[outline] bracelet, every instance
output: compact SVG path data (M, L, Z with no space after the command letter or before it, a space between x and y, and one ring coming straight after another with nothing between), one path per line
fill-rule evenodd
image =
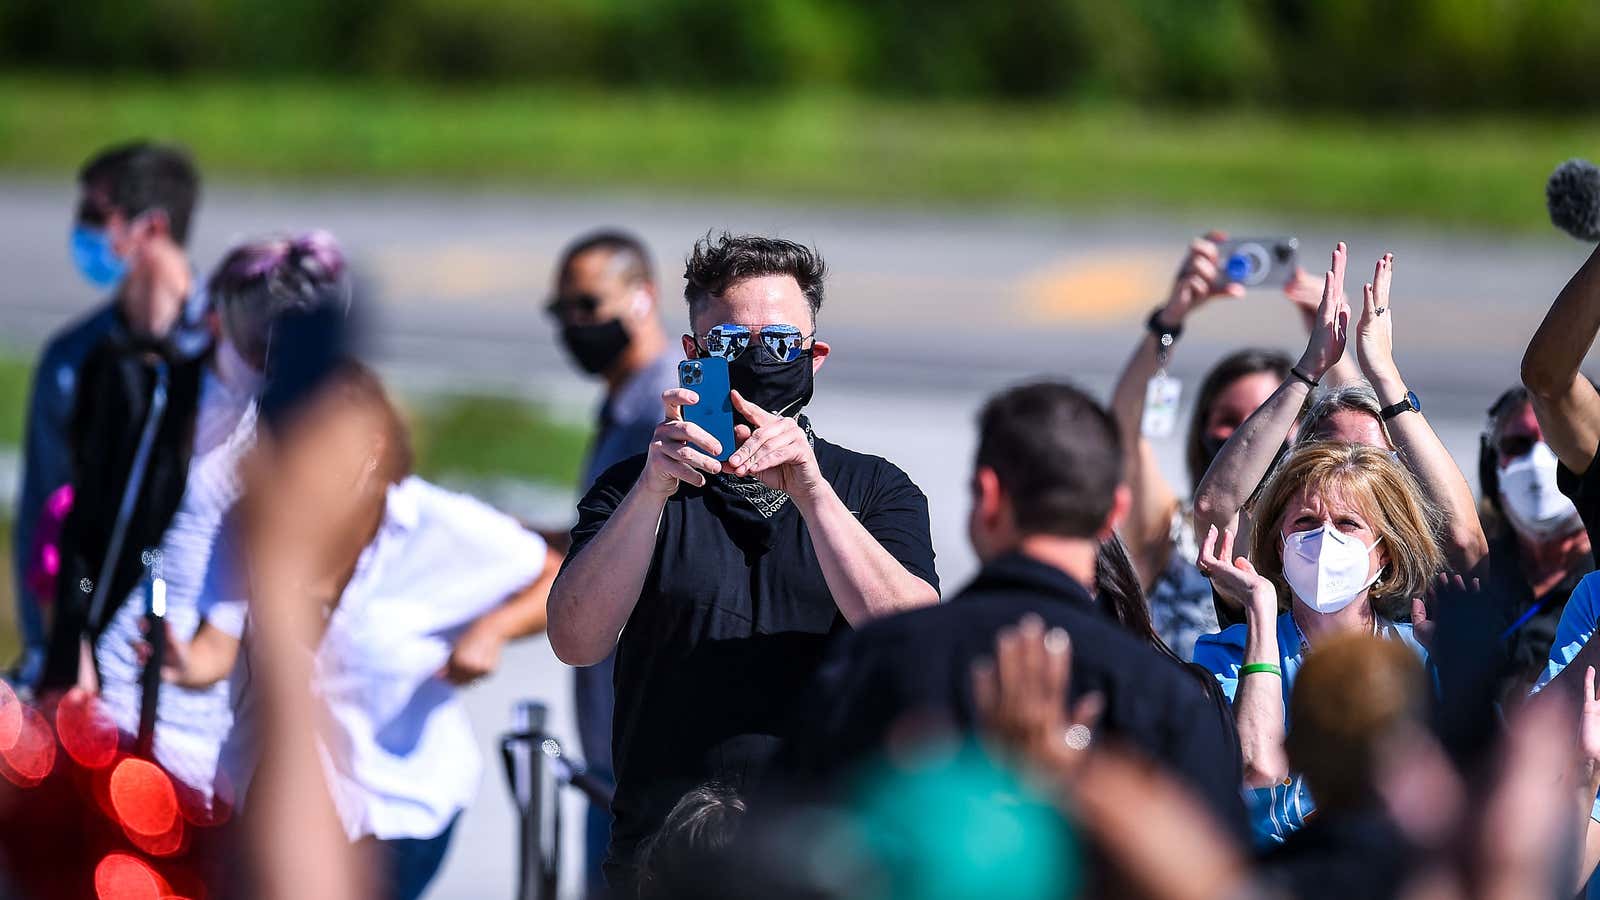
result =
M1240 678L1253 673L1269 673L1282 678L1282 671L1278 665L1270 663L1250 663L1242 666L1239 671Z
M1183 328L1181 324L1175 327L1162 324L1159 320L1160 314L1165 310L1164 306L1155 309L1146 322L1146 327L1149 332L1156 337L1159 344L1165 347L1170 347L1180 338L1183 332Z
M1303 373L1296 366L1289 368L1290 375L1296 379L1302 381L1310 387L1314 389L1318 386L1319 382Z

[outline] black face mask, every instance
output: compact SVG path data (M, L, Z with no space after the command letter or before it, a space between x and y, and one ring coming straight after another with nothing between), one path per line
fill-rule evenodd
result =
M562 342L581 369L590 374L601 374L611 367L631 343L631 337L619 318L599 323L584 325L563 325L561 332Z
M729 363L730 384L743 398L768 411L785 416L794 416L810 401L813 392L812 350L808 349L791 362L777 359L764 344L757 342L752 347Z

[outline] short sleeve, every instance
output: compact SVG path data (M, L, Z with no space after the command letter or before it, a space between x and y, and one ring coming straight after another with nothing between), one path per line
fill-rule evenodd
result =
M876 479L876 488L867 507L859 511L859 520L876 541L909 571L938 590L939 584L936 572L927 498L901 469L885 461L880 463Z
M209 560L197 606L202 621L236 639L243 638L248 607L234 522L230 516L221 529Z
M613 465L601 474L578 503L577 520L571 531L571 545L562 566L576 558L593 538L600 532L637 480L644 467L645 456L640 454Z
M1539 692L1564 670L1578 655L1595 631L1597 614L1596 595L1600 590L1599 573L1591 573L1582 579L1569 597L1558 624L1547 663L1532 692Z
M1600 466L1593 460L1582 474L1571 471L1563 464L1557 464L1557 488L1572 501L1577 510L1590 538L1591 551L1600 562Z
M1193 662L1206 670L1217 682L1231 704L1235 696L1241 663L1243 658L1243 646L1232 640L1230 632L1242 631L1245 626L1232 626L1220 633L1201 636L1194 645Z

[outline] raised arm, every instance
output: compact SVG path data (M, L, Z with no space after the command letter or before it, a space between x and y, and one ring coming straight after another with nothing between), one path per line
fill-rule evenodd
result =
M1332 267L1324 276L1323 298L1317 311L1318 321L1301 358L1280 387L1230 437L1211 464L1196 491L1194 502L1196 530L1213 527L1222 532L1247 533L1239 514L1271 468L1279 450L1288 439L1312 386L1310 381L1319 381L1344 354L1350 313L1344 294L1345 245L1341 241L1332 253Z
M1534 409L1546 441L1566 467L1579 474L1586 472L1600 447L1600 396L1579 368L1600 330L1600 246L1563 287L1528 346L1521 364L1521 376L1532 397Z
M1320 321L1318 313L1324 288L1324 279L1314 276L1297 266L1291 279L1284 287L1284 293L1302 319L1308 336L1315 331ZM1353 383L1360 379L1361 371L1355 359L1356 354L1347 350L1323 376L1320 382L1330 386L1336 386Z
M806 523L825 581L837 607L852 627L858 627L875 618L938 602L938 589L909 570L875 538L845 504L822 475L811 444L796 421L762 409L733 391L731 396L735 409L756 428L736 425L735 433L741 442L738 450L729 457L728 467L735 475L759 478L764 484L789 494Z
M583 666L598 664L610 653L640 596L654 553L659 525L668 500L681 483L704 486L707 474L721 473L722 465L713 455L721 452L721 444L703 429L682 419L681 408L699 401L695 392L672 388L662 395L667 418L654 431L644 470L637 481L607 517L599 532L569 560L550 588L548 606L549 639L556 656L568 665Z
M1422 413L1413 409L1394 416L1387 421L1388 432L1404 462L1416 476L1426 497L1445 515L1445 553L1450 566L1459 572L1469 572L1487 553L1487 543L1477 513L1475 500L1469 483ZM1384 409L1404 401L1409 391L1393 357L1393 313L1390 290L1393 271L1393 254L1385 254L1376 264L1373 281L1364 286L1364 306L1356 331L1362 370Z
M1281 782L1288 772L1283 675L1280 668L1281 656L1277 638L1277 589L1243 557L1233 558L1235 537L1233 531L1222 532L1220 539L1216 527L1209 528L1197 564L1219 593L1246 610L1247 637L1233 702L1246 782L1249 787L1267 787Z
M1179 498L1158 467L1154 449L1142 433L1147 387L1151 378L1163 367L1174 346L1163 346L1157 330L1163 330L1175 340L1189 315L1214 296L1242 297L1245 288L1235 283L1220 289L1215 286L1218 275L1217 242L1226 239L1225 233L1213 231L1191 243L1165 304L1156 312L1151 328L1147 328L1119 377L1112 396L1112 412L1118 426L1125 458L1124 467L1133 502L1120 530L1142 584L1148 591L1170 553L1170 524Z

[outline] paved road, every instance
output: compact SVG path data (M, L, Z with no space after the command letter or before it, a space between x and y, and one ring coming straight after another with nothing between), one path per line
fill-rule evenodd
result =
M973 444L972 418L983 396L1002 385L1037 374L1069 375L1103 394L1190 235L1214 224L1242 233L1297 233L1316 267L1336 237L1350 241L1357 275L1385 248L1398 253L1394 305L1403 367L1451 449L1471 469L1485 406L1515 375L1522 349L1550 299L1587 251L1561 236L1515 240L1254 216L1221 217L1217 222L1139 216L1086 218L786 208L687 200L469 192L384 191L222 187L210 190L198 226L195 256L204 270L233 239L266 231L324 226L337 234L382 291L374 353L391 377L430 387L488 387L540 398L583 417L595 400L594 389L567 371L540 311L554 260L566 238L591 226L621 224L639 231L656 252L669 293L663 312L680 329L678 266L692 239L712 228L773 232L822 246L833 272L821 330L836 346L811 412L830 439L899 461L930 496L941 575L952 589L974 570L964 539L965 479ZM64 238L71 193L58 184L0 182L0 342L25 351L92 299L68 271ZM496 767L491 769L479 802L465 817L435 898L488 898L511 893L511 817ZM1303 341L1293 314L1280 297L1265 295L1213 306L1192 323L1173 368L1190 385L1224 350L1247 342L1297 350ZM571 734L567 675L541 640L515 648L502 671L468 698L486 749L518 696L551 697L557 734ZM1162 447L1163 467L1176 479L1181 470L1176 444Z

